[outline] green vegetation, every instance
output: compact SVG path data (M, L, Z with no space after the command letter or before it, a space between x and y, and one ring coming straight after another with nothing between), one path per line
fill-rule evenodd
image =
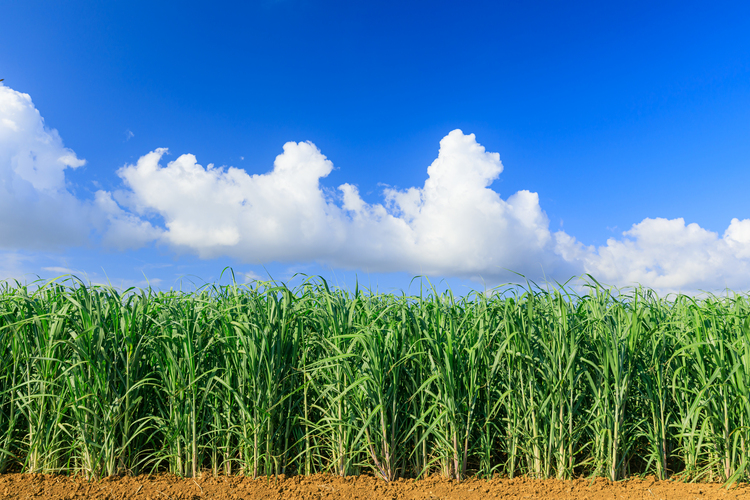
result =
M418 297L335 290L316 278L293 290L274 282L205 287L192 293L86 286L72 279L35 288L6 284L0 291L0 470L82 473L91 478L164 469L189 477L205 472L249 475L372 472L388 480L437 472L456 479L470 474L569 478L581 474L619 478L646 473L689 480L736 481L750 477L750 301L746 295L697 299L682 295L661 298L646 288L620 292L592 282L585 293L510 286L462 297L425 288Z

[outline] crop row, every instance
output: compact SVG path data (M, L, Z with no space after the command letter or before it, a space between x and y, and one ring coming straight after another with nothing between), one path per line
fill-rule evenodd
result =
M646 472L691 480L748 480L750 432L750 300L744 295L698 298L682 295L660 297L645 288L618 292L594 283L584 291L511 287L460 297L426 288L416 297L332 289L316 278L293 290L275 282L206 287L191 293L85 286L72 279L31 289L17 284L0 289L0 471L84 473L87 477L166 470L189 477L205 472L249 475L372 472L387 480L436 472L458 479L470 474L569 478L582 474L616 479Z

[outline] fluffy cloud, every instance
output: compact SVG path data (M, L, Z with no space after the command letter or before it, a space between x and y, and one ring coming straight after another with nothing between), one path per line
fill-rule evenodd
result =
M85 243L90 228L88 209L65 188L65 170L77 168L85 163L72 150L65 148L57 131L45 127L43 118L33 104L29 95L15 91L0 84L0 249L41 249Z
M750 220L733 219L722 235L678 219L646 219L600 247L586 246L562 231L552 234L537 194L524 190L504 198L490 187L504 170L498 154L486 151L473 136L456 129L441 140L438 156L428 168L424 185L405 189L384 189L381 203L366 203L355 185L344 184L331 191L320 185L334 166L311 142L287 143L267 174L251 175L241 169L199 165L194 155L185 154L162 166L165 149L158 149L117 170L124 186L117 192L98 191L92 201L80 201L66 187L65 172L85 164L62 141L56 130L48 129L29 96L0 85L0 275L18 276L28 255L17 253L84 244L94 227L103 246L125 251L154 243L209 259L226 256L249 263L318 261L332 266L378 272L402 271L406 273L481 278L491 282L515 278L510 270L531 276L564 280L588 272L604 283L623 285L638 283L664 291L733 288L750 289Z
M467 277L495 282L516 277L513 273L564 280L587 272L603 282L618 285L641 284L664 291L732 288L745 290L750 282L750 220L733 219L722 236L680 219L646 219L599 248L587 247L563 231L552 233L537 194L523 190L504 199L490 187L504 170L498 154L489 152L471 135L455 130L441 140L437 159L428 167L425 185L401 190L385 188L382 203L366 203L354 185L342 184L335 197L322 188L320 182L334 167L312 143L287 143L268 174L250 175L241 169L199 165L194 155L184 154L163 167L160 163L167 150L157 150L118 170L126 189L114 194L98 192L97 202L109 215L111 225L103 240L118 248L136 247L154 241L207 258L230 256L247 263L318 261L336 267L363 269L370 272L403 271L407 273ZM154 217L164 219L163 228L145 221Z
M623 233L623 239L610 238L605 245L598 248L585 247L566 234L557 235L557 250L566 259L581 262L585 271L603 282L623 285L640 284L663 291L675 291L692 292L700 290L718 290L728 288L737 290L750 288L750 219L743 220L733 219L721 238L717 233L705 229L694 223L686 225L683 219L647 218Z
M406 270L410 272L471 277L482 277L493 280L510 276L509 270L540 276L543 272L555 274L574 270L556 254L548 220L540 206L537 194L523 190L505 200L489 186L504 170L498 154L486 152L484 147L477 143L474 135L465 135L458 129L441 140L438 157L427 169L428 177L423 187L403 190L385 189L385 204L369 205L362 200L354 186L346 184L339 188L343 195L343 207L350 216L347 245L338 256L339 261L355 267L369 266L371 270L384 271Z
M142 216L157 215L165 221L157 239L178 249L192 251L205 258L229 255L248 262L312 260L331 255L346 239L341 210L325 196L319 185L319 179L329 174L334 166L310 143L287 143L275 162L273 171L263 175L248 175L244 170L233 168L225 169L199 165L193 155L185 154L163 167L159 163L166 150L160 149L140 158L136 164L123 167L118 172L128 190L115 194L130 210ZM147 239L152 228L135 229L136 221L132 219L129 227L143 239Z
M319 182L333 170L333 165L312 143L286 143L282 154L276 158L272 172L251 176L241 169L199 165L193 155L185 154L164 166L159 165L166 150L156 150L118 172L128 190L115 194L127 209L140 216L159 216L165 223L160 231L121 210L108 192L96 196L110 206L109 213L121 212L117 224L104 238L116 246L153 239L207 258L228 255L250 263L317 260L337 267L360 268L373 272L400 271L493 279L509 275L508 269L536 274L574 269L555 254L555 245L536 193L521 191L504 200L490 186L503 170L498 153L489 153L471 136L455 130L441 141L438 157L428 169L424 186L403 190L385 189L383 204L366 204L355 186L345 183L338 188L338 198L326 194Z

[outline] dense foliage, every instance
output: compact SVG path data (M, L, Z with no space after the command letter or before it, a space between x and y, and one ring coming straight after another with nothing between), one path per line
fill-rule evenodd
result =
M619 478L645 472L688 479L734 481L750 477L747 448L750 442L750 300L745 296L695 298L683 295L660 297L645 288L617 292L594 283L579 295L567 290L511 287L460 297L426 288L418 297L334 290L316 278L293 290L276 283L206 287L191 293L85 286L72 279L31 289L17 284L0 290L0 470L81 472L90 477L164 469L191 477L206 469L215 473L256 475L328 472L345 475L371 471L388 480L438 471L454 479L470 474L568 478L580 474Z

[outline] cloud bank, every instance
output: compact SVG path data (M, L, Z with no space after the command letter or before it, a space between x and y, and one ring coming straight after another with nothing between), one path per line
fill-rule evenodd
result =
M507 269L527 273L553 272L572 267L556 256L548 219L540 207L537 194L522 190L505 200L489 187L504 169L497 153L487 153L474 137L454 130L441 141L438 157L428 169L424 186L405 190L385 189L383 204L368 204L361 198L355 185L342 184L334 194L327 194L319 182L333 170L333 164L311 143L286 143L271 172L252 176L241 169L199 165L194 155L185 154L163 167L160 162L166 150L157 150L118 170L126 189L118 193L100 193L96 196L112 204L111 213L115 213L114 199L120 199L127 210L115 215L104 239L123 249L131 241L144 242L153 239L182 251L192 251L204 258L227 256L255 264L271 261L319 261L338 267L366 269L371 272L403 271L419 274L496 278L508 274ZM158 215L165 223L159 230L142 220L150 215Z
M600 247L586 246L564 231L552 232L536 193L523 190L504 198L490 186L504 170L498 153L487 152L474 136L455 129L440 141L439 151L422 186L403 189L384 188L381 203L366 203L353 184L346 183L331 191L320 184L334 166L312 142L287 142L268 173L252 176L242 169L200 165L195 156L186 153L163 165L167 149L158 149L117 170L123 187L113 192L97 191L93 200L80 201L66 188L65 171L84 164L44 122L28 95L0 86L0 248L8 250L46 249L84 244L90 231L103 246L123 251L154 244L207 259L228 257L244 263L291 262L319 262L338 268L469 278L495 283L516 277L510 270L535 278L544 277L561 280L588 272L603 282L618 285L638 283L664 291L732 288L750 289L750 219L733 219L722 235L678 219L647 218Z

